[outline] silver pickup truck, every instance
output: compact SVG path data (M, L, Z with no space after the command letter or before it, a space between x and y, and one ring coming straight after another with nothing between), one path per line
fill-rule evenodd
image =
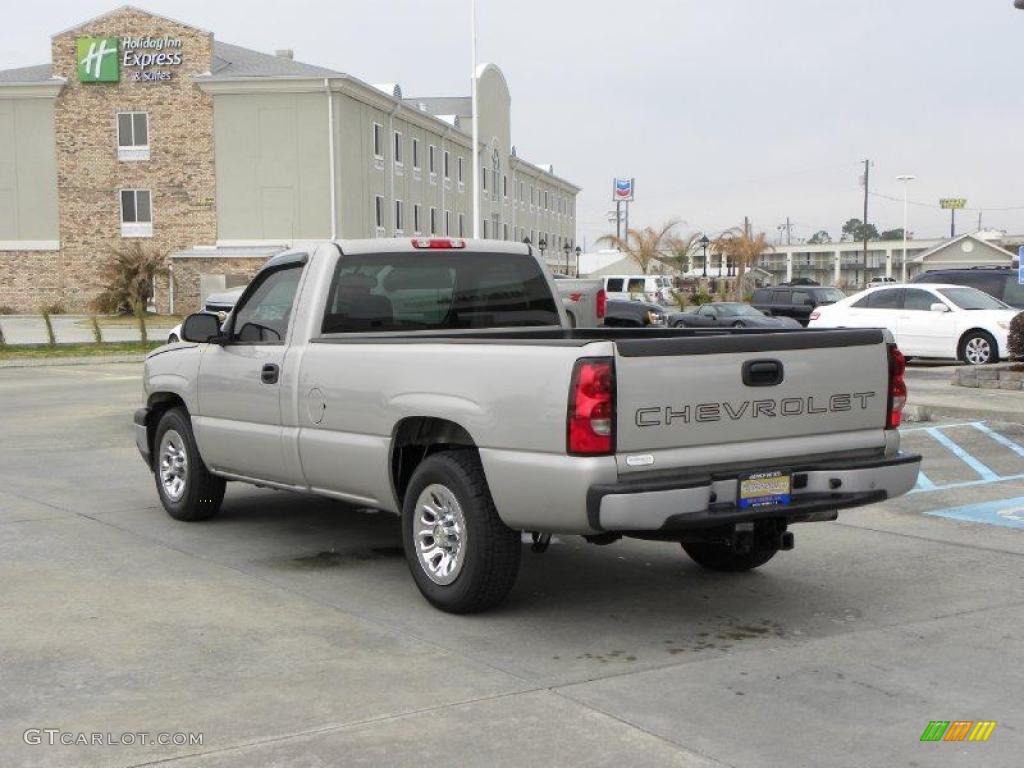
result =
M479 611L500 602L514 585L525 531L532 534L535 550L543 550L553 533L578 534L599 545L627 536L676 542L702 567L723 571L751 570L794 544L789 524L835 519L839 509L877 502L908 492L916 482L921 457L899 452L899 421L906 394L902 356L883 330L822 330L570 328L551 276L528 245L501 242L436 239L331 241L309 251L277 255L256 275L223 325L214 314L191 314L182 326L182 341L151 352L145 364L145 405L135 413L137 446L154 476L162 506L176 519L195 522L216 514L230 480L325 496L401 515L405 554L416 584L430 602L448 612Z

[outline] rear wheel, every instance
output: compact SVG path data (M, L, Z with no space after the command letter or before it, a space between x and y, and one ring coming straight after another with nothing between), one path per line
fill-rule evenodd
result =
M223 498L226 484L224 480L211 474L207 469L201 458L193 436L190 419L186 411L181 408L174 408L164 413L158 424L154 441L154 472L157 489L162 504L169 515L178 520L190 522L209 519L219 511Z
M965 335L959 346L959 359L969 365L981 365L998 361L998 351L995 339L985 331L972 331Z
M768 562L778 551L778 547L762 546L750 549L744 552L738 551L728 544L707 542L697 542L695 543L682 543L682 548L693 560L706 569L723 572L744 572L761 566Z
M414 472L405 495L402 516L403 541L407 562L416 584L426 599L437 608L452 613L478 612L495 606L505 598L515 583L521 556L521 535L504 525L495 509L478 456L471 450L458 450L439 453L425 459Z

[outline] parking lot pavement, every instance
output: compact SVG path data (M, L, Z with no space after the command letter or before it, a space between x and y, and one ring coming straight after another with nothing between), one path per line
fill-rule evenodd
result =
M520 579L508 603L488 614L461 618L436 612L420 599L401 556L398 522L392 516L287 493L231 485L221 516L202 524L176 523L159 508L152 482L134 448L130 417L140 398L141 365L0 370L0 755L11 765L130 765L159 761L182 766L505 764L764 766L966 765L1017 766L1024 749L1024 630L1024 533L1015 517L1024 497L1024 426L975 421L912 425L903 433L907 448L924 454L924 479L908 497L841 514L838 523L794 526L797 547L756 572L729 577L702 572L672 544L632 541L597 548L574 537L559 538L544 556L525 551ZM202 746L24 744L28 728L58 728L68 733L202 732ZM920 743L922 731L932 719L998 721L987 743Z

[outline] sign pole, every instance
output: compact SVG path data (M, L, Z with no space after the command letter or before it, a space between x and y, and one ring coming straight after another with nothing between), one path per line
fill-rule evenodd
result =
M622 219L621 214L621 202L616 200L616 237L620 239L622 235L621 230L621 223Z
M955 222L956 208L951 208L951 226L950 235L951 239L956 238L956 227Z

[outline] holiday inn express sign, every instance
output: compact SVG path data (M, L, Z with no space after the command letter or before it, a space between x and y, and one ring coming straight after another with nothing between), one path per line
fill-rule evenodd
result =
M130 81L157 82L171 80L173 72L169 68L179 66L182 62L182 39L173 37L129 36L121 38L110 36L106 37L80 37L76 39L78 79L83 83L115 83L120 81L122 68Z

